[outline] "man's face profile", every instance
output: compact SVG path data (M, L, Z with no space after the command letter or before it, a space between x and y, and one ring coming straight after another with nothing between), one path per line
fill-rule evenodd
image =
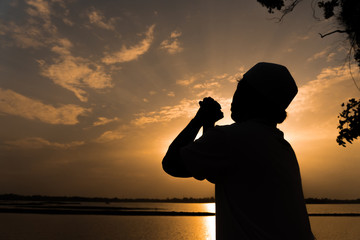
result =
M239 83L233 97L231 105L231 117L235 122L239 122L245 117L244 114L244 105L246 102L246 101L242 93L243 88L239 81Z
M233 96L233 99L231 105L231 118L236 122L241 122L246 120L253 115L254 106L256 106L257 101L256 97L257 95L252 87L244 81L244 78L238 82L237 88Z

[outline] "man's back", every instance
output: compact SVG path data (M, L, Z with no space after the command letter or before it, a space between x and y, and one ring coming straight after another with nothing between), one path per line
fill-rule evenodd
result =
M223 117L220 104L210 97L206 98L199 102L200 107L194 118L190 122L180 133L171 144L162 162L163 168L168 174L177 177L193 177L199 180L206 179L215 184L216 191L217 221L217 240L224 240L238 239L247 240L314 240L312 234L303 194L299 168L296 157L289 143L284 140L282 132L275 127L286 119L286 110L298 92L296 83L286 66L272 63L260 62L247 71L239 81L231 105L231 117L236 124L219 127L214 127L216 121ZM196 135L202 127L204 133L202 137L194 141Z
M299 169L296 157L290 145L284 140L282 132L275 128L255 120L251 120L243 123L237 123L226 126L216 127L210 130L201 138L183 149L182 154L188 168L194 177L207 179L216 184L216 203L217 239L302 239L313 239L303 196Z

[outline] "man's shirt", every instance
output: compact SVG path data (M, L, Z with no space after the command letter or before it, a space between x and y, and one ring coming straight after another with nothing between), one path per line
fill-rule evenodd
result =
M276 128L267 125L259 121L252 120L225 126L218 126L209 130L200 138L181 150L181 156L188 170L198 180L206 179L215 184L216 210L216 232L217 240L230 240L234 239L251 240L259 239L294 240L306 240L313 239L303 195L300 173L298 163L292 147L283 137L283 133Z

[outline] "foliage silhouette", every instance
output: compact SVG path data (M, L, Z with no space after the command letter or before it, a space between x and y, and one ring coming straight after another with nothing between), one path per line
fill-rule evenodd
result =
M357 62L360 68L360 5L360 1L356 0L328 0L324 1L316 0L312 0L316 4L318 8L322 9L325 20L334 17L335 17L338 23L343 29L340 30L338 29L324 35L320 34L321 38L331 34L336 33L346 33L349 40L350 46L350 50L349 54L351 54L352 50L354 51L354 58ZM274 10L277 10L283 13L280 20L287 14L291 12L302 0L296 0L286 1L288 4L285 5L285 0L257 0L261 5L267 8L269 13L274 13Z
M336 140L338 144L344 147L346 147L346 142L343 141L345 140L351 144L353 140L358 138L360 135L360 118L359 114L360 110L360 100L358 101L353 98L351 99L350 99L346 105L346 107L340 115L338 116L339 120L339 124L338 129L340 130L338 136ZM343 102L342 106L344 107L345 105Z
M323 1L317 0L313 0L313 3L316 3L317 7L323 11L323 15L325 19L335 18L342 29L338 29L324 34L319 33L322 38L335 33L346 33L350 44L349 57L349 68L350 66L350 57L353 51L353 57L358 64L359 69L360 67L360 0L327 0ZM359 122L360 122L359 109L360 100L350 99L346 105L346 109L340 114L339 127L338 125L339 135L336 140L339 145L345 147L346 144L344 140L350 143L360 135ZM274 13L275 9L283 13L279 21L281 21L285 15L291 12L301 0L289 0L285 6L285 0L257 0L261 5L267 8L269 13ZM360 90L359 86L354 82L358 90ZM341 106L345 106L344 102Z

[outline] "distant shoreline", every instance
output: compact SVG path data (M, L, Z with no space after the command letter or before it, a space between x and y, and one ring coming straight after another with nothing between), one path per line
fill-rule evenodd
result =
M125 216L215 216L215 213L205 212L187 212L165 211L119 211L97 210L79 210L71 209L73 210L65 209L67 210L53 209L28 209L6 208L0 208L0 213L9 213L32 214L39 214L62 215L102 215Z
M215 203L215 197L196 198L188 197L180 198L168 198L164 199L144 198L116 198L91 197L69 196L53 196L33 195L29 196L14 194L0 194L0 201L34 201L54 203L65 204L68 202L101 202L105 203L126 202L151 202L174 203ZM356 199L340 199L318 198L306 198L305 200L307 204L360 204L360 198Z
M185 198L181 199L177 198L159 199L145 199L141 198L133 199L103 198L72 197L54 196L42 196L38 195L32 196L26 196L11 194L0 195L0 213L29 214L73 215L98 215L129 216L215 216L214 212L169 211L168 205L162 205L161 203L214 203L215 199L211 197L209 198ZM306 199L308 204L360 204L360 200L315 199L316 198ZM309 216L316 217L360 217L360 213L349 213L310 213ZM146 204L122 204L121 203L135 203L140 202ZM161 204L147 205L147 203L159 203ZM119 203L121 204L111 204L113 203Z
M101 202L105 203L126 202L147 202L180 203L215 203L215 197L195 198L191 198L193 197L187 198L188 197L180 198L168 198L164 199L146 198L121 198L113 197L115 198L92 197L70 196L53 196L33 195L29 196L13 194L0 194L0 201L30 201L53 202Z
M203 217L208 216L215 216L215 213L207 212L187 212L165 211L115 211L103 209L104 210L98 210L64 209L34 209L28 208L30 209L8 208L0 208L0 213L29 214L38 214L61 215L96 215L119 216L199 216ZM360 217L360 213L310 213L309 216L314 217Z

